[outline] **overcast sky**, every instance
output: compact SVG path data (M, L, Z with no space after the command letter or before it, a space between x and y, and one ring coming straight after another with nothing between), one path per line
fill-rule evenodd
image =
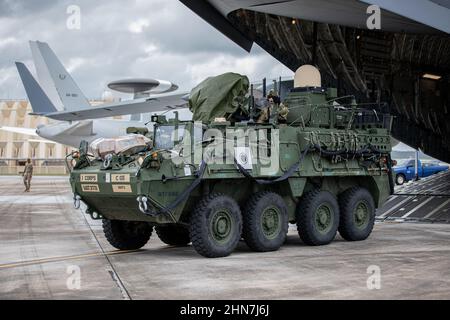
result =
M129 77L144 77L168 80L178 84L182 90L189 90L207 76L233 71L248 75L252 82L266 77L290 76L291 72L259 47L255 46L250 54L240 48L192 12L177 0L100 0L96 1L82 0L63 0L59 1L45 0L0 0L0 98L24 98L25 94L14 65L14 61L23 61L34 72L28 40L38 40L47 42L70 72L88 98L100 97L106 88L106 84L111 81ZM81 10L81 30L69 30L65 24L70 16L67 12L68 5L78 5Z

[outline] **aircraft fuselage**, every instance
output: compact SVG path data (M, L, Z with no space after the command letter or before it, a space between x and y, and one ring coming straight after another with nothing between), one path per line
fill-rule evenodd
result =
M125 135L128 127L144 127L145 123L141 121L120 120L112 119L98 119L94 120L88 120L69 122L56 122L51 124L39 126L36 130L36 133L42 138L77 148L83 140L87 141L89 143L98 138L110 138Z

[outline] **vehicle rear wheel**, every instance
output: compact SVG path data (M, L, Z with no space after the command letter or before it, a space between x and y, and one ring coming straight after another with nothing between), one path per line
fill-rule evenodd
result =
M174 225L155 226L155 230L160 240L166 244L174 246L185 246L190 243L189 230L183 226L172 224Z
M404 175L402 174L397 174L396 177L395 181L397 185L403 185L405 181L406 180Z
M242 218L240 209L236 201L225 195L216 193L204 197L199 203L191 215L190 224L190 236L194 249L200 254L206 257L221 257L228 256L236 247L241 237L242 229Z
M252 250L261 252L278 250L285 241L288 230L288 217L286 205L284 201L278 194L272 192L264 191L253 195L246 204L243 216L243 236L246 243Z
M324 245L329 243L335 238L339 224L339 206L335 196L327 191L321 191L317 189L306 193L301 199L297 207L296 217L297 221L297 227L300 237L305 244L312 245Z
M345 191L339 196L340 214L339 234L345 239L349 241L356 241L365 240L371 233L374 225L375 217L375 207L373 198L367 189L359 187L355 187Z
M142 247L147 243L151 236L153 229L147 222L133 221L115 220L103 219L103 230L106 238L111 245L116 248L122 250L133 250L138 249Z

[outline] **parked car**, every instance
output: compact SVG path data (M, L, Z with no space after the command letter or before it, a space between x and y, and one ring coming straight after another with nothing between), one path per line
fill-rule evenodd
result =
M395 175L395 181L397 185L401 185L415 178L415 160L413 159L408 160L398 161L397 165L393 167ZM431 161L423 162L420 160L418 160L418 174L419 178L426 177L439 172L446 171L450 168L446 165L442 165L436 161Z

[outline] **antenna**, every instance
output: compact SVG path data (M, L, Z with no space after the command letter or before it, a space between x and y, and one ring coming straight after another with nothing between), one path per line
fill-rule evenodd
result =
M279 76L278 89L278 95L281 99L281 76Z
M249 108L249 112L250 118L251 120L254 109L254 103L255 105L254 98L254 88L253 84L251 84L250 89L250 95Z
M266 78L264 78L263 81L263 97L266 97Z

